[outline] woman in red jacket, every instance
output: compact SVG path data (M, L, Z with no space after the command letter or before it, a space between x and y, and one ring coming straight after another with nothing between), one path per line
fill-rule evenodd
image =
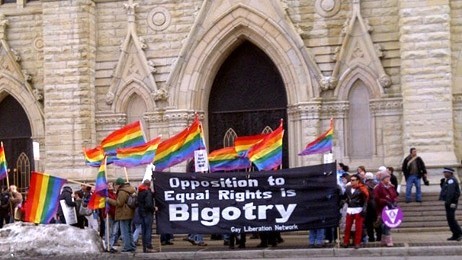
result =
M390 181L390 174L386 171L382 171L379 175L381 182L375 187L374 192L374 196L376 204L376 208L378 216L382 216L382 212L385 207L392 208L396 207L398 194L397 194L395 188ZM382 244L389 247L393 246L392 238L390 233L391 229L386 225L383 222L381 218L377 218L383 223L380 223L382 227Z

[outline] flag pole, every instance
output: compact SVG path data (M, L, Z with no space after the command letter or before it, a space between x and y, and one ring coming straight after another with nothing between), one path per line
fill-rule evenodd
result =
M124 168L125 177L127 182L129 182L128 173L126 167L122 167Z
M110 252L110 243L109 239L110 233L109 234L110 229L109 224L109 214L108 201L106 196L105 201L105 213L106 217L105 226L106 244L106 251ZM106 182L107 184L107 158L105 157L103 158L105 166L104 169L106 169L105 172L105 176ZM107 186L106 192L107 194L105 195L109 196L109 191Z

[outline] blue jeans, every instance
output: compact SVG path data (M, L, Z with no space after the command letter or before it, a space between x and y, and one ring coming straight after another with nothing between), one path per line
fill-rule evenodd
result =
M323 228L319 229L310 229L309 232L309 244L312 245L323 245L323 241L325 236L325 229Z
M142 233L142 225L140 224L136 225L135 224L135 229L133 233L133 239L135 243L137 242L139 237L140 233Z
M415 185L416 189L416 201L422 201L421 184L421 179L416 175L411 175L407 178L406 183L406 202L410 202L411 200L411 193L413 184Z
M110 219L112 220L112 224L110 227L110 232L111 230L110 237L110 248L113 248L114 244L116 243L119 238L120 223L121 222ZM110 223L111 225L111 222Z
M142 234L142 238L143 248L148 247L152 247L152 232L153 214L148 214L145 215L147 216L142 216L141 218L142 222L141 224Z
M122 251L134 251L136 248L136 246L133 240L133 236L131 228L131 224L132 220L119 220L120 228L124 245Z

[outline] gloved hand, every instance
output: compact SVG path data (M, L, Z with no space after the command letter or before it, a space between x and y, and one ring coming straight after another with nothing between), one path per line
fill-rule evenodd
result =
M428 179L426 175L423 176L423 181L425 186L429 186L430 184Z
M363 211L361 213L360 211L360 216L364 218L366 217L366 213L367 212Z
M451 209L455 209L457 206L457 204L453 203L451 203L450 206Z
M440 187L444 187L443 186L446 180L445 178L441 178L440 181Z

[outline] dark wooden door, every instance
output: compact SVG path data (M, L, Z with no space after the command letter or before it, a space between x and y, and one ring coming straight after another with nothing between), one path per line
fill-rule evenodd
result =
M24 110L14 97L7 95L0 103L0 140L3 144L9 173L8 176L10 185L15 184L19 189L19 191L24 192L29 185L30 175L30 171L34 170L33 149L30 124L27 116ZM6 186L6 180L4 179L1 184Z
M287 108L287 99L284 84L277 68L268 56L259 48L249 42L244 42L231 53L219 70L215 78L210 95L209 106L209 150L212 151L226 146L225 137L231 128L237 136L254 135L262 133L267 128L276 129L279 125L280 119L284 119L284 128L286 128ZM285 131L283 142L283 167L288 168L288 131Z

